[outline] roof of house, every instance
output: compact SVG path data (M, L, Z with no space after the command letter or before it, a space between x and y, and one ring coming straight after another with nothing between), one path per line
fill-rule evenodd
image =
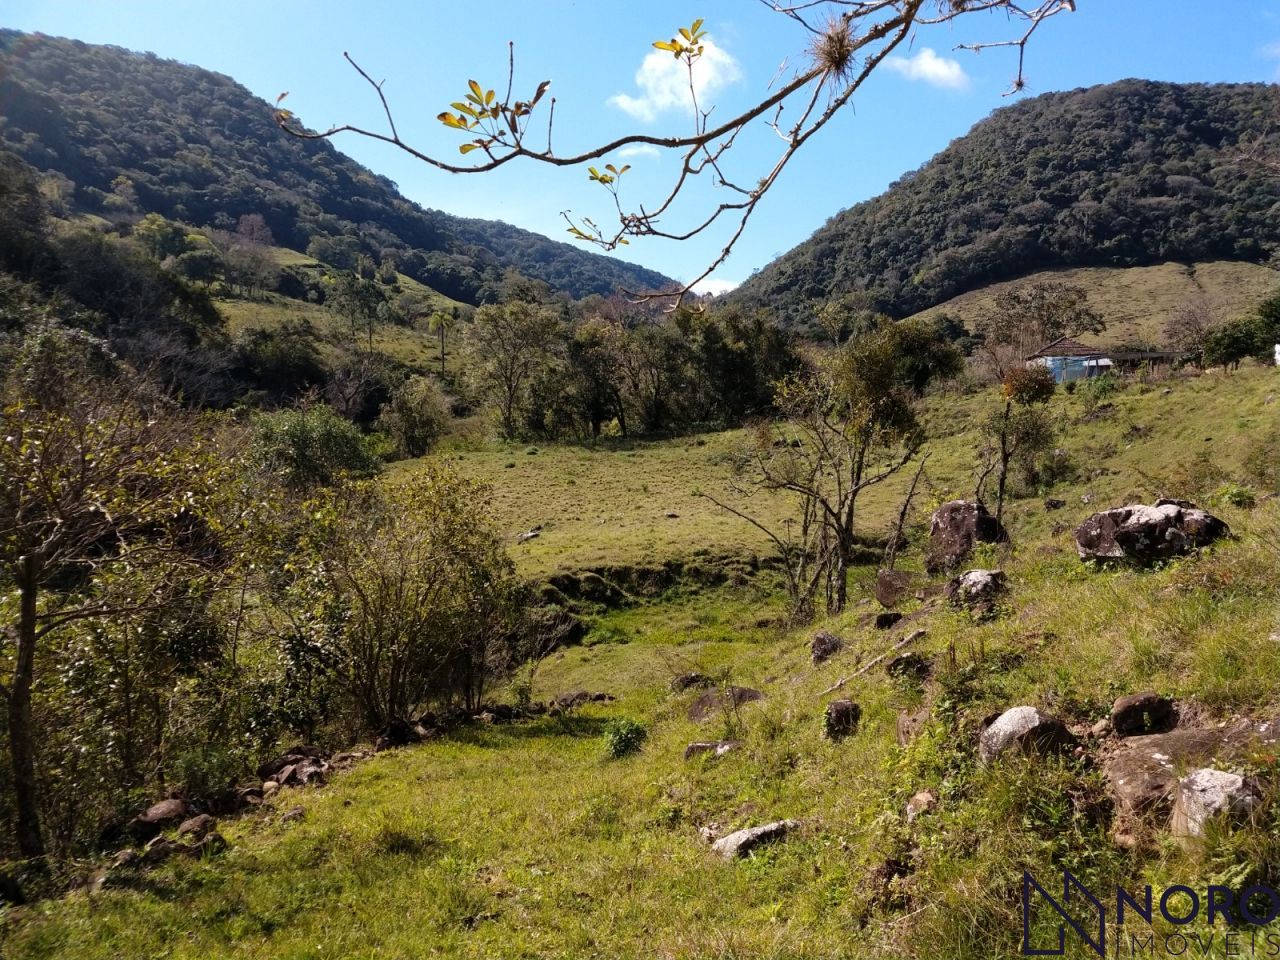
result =
M1048 357L1097 357L1104 356L1105 352L1095 348L1088 347L1069 337L1064 336L1047 344L1035 353L1025 358L1029 360Z

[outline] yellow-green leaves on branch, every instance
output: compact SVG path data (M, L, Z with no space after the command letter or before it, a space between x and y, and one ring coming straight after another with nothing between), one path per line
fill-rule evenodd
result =
M702 29L704 20L699 18L688 28L679 28L679 36L672 38L668 41L654 41L653 46L658 49L669 52L677 59L686 58L689 63L704 52L704 47L701 41L706 34Z
M447 127L467 132L481 132L483 136L459 146L459 153L466 154L481 148L488 152L495 145L518 148L524 132L523 118L527 118L549 88L551 80L541 82L530 100L510 103L506 100L498 101L494 90L483 88L476 80L468 80L469 91L462 100L451 103L452 111L441 112L437 119Z

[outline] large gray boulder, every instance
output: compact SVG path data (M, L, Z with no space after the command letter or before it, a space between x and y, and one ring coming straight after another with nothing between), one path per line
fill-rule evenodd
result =
M734 832L716 841L712 846L712 850L727 860L745 857L754 849L765 844L779 841L800 827L800 822L792 820L782 820Z
M1153 506L1140 504L1113 508L1092 515L1076 528L1075 535L1078 554L1082 560L1127 560L1143 563L1184 555L1228 535L1231 531L1224 522L1187 501L1159 498Z
M1117 816L1114 833L1118 842L1127 845L1135 843L1143 822L1160 826L1172 813L1180 772L1233 764L1263 751L1274 751L1280 739L1280 723L1242 719L1219 727L1178 727L1164 733L1126 737L1118 741L1103 760L1102 767L1108 794L1114 799Z
M145 811L132 819L126 826L126 832L135 842L145 843L156 837L166 829L179 826L195 812L185 800L177 798L170 798L152 805Z
M979 754L983 763L990 763L1006 753L1027 753L1046 754L1060 751L1074 744L1075 739L1060 720L1043 713L1033 706L1017 706L1004 712L982 731L979 740Z
M947 584L946 593L948 600L955 606L974 608L990 607L998 596L1005 590L1007 583L1007 576L1002 570L973 569L951 579Z
M929 549L925 567L931 575L952 570L966 559L977 544L1001 542L1007 538L1003 529L982 503L960 500L943 503L931 516Z
M1176 837L1186 839L1201 838L1212 821L1235 823L1244 820L1262 804L1262 798L1255 785L1241 774L1210 768L1200 768L1178 780L1170 831Z

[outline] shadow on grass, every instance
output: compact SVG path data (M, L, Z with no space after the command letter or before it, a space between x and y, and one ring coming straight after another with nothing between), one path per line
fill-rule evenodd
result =
M546 717L506 724L484 725L468 725L455 729L446 735L446 739L452 742L487 748L502 748L514 742L566 737L575 738L593 738L601 735L608 718L582 715L563 716L554 718Z

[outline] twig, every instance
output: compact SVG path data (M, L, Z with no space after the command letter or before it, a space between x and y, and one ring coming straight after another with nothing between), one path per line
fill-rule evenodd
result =
M849 680L862 676L892 653L925 636L927 631L919 628L897 642L891 649L874 658L849 676L841 679L818 695L824 696L837 690L842 689Z

